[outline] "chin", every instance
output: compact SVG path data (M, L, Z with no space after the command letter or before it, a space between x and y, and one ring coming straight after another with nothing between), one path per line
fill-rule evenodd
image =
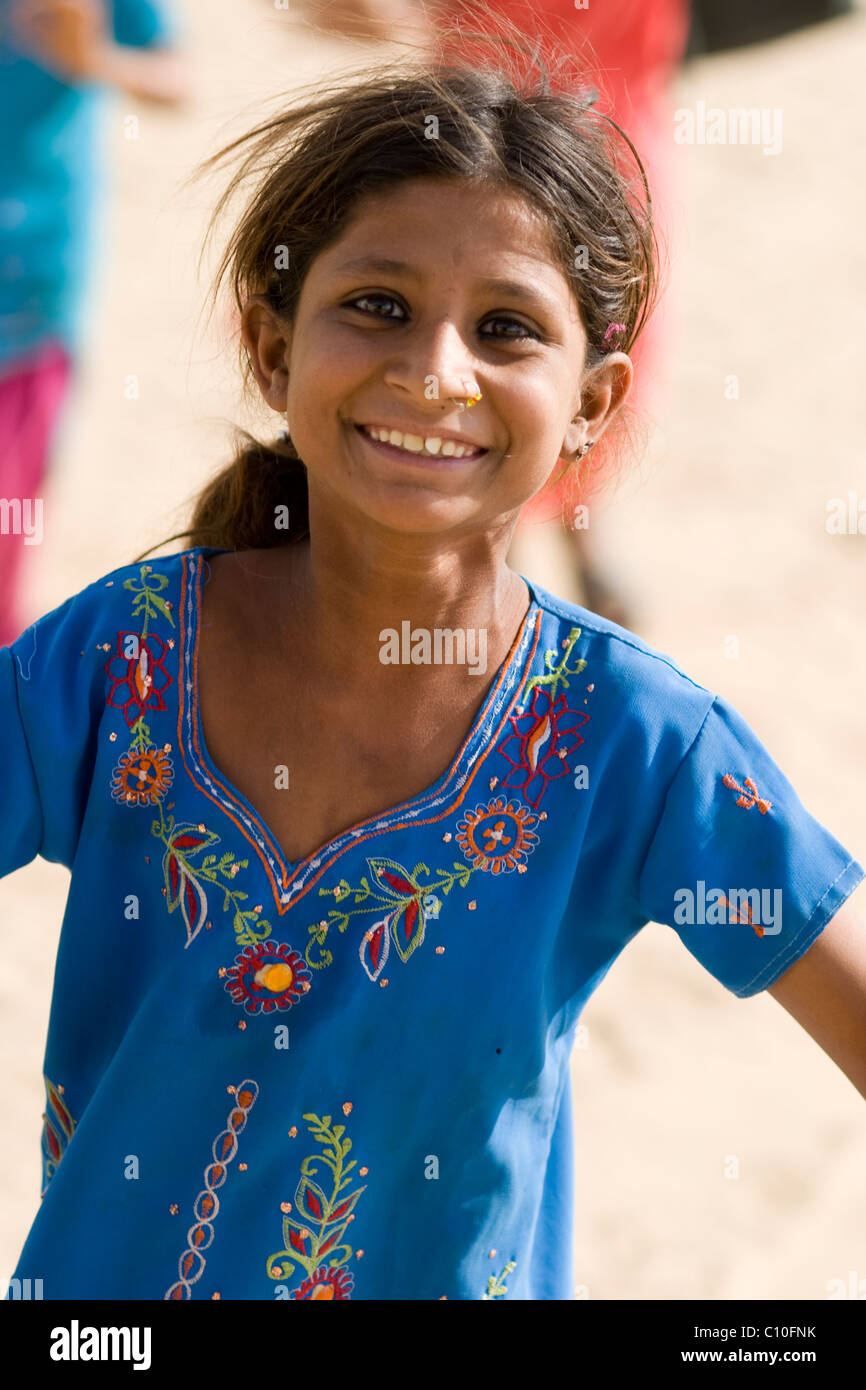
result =
M474 508L466 506L445 505L441 503L424 506L403 501L388 505L366 506L362 509L371 522L392 533L408 536L445 536L467 528L475 519L479 528L483 525Z

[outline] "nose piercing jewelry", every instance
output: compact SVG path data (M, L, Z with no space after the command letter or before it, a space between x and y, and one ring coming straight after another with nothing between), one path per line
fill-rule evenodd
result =
M451 398L460 410L468 409L478 403L482 398L482 393L475 383L473 386L473 393L465 398L461 398L453 397Z

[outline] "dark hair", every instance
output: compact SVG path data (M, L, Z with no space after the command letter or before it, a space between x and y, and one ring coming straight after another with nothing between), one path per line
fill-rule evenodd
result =
M572 57L553 45L553 77L541 57L541 42L529 43L510 22L499 19L496 34L460 32L459 23L444 30L439 57L404 57L308 87L281 101L279 113L228 144L196 169L193 179L238 154L245 156L214 209L206 242L232 197L252 179L256 184L223 254L212 289L212 306L228 278L238 310L252 294L264 295L277 315L291 323L311 261L341 235L360 198L412 178L435 176L508 189L525 198L549 223L558 262L572 284L588 339L587 370L613 349L630 350L651 311L657 284L657 252L647 179L634 147L613 120L593 108L600 94L579 84ZM237 549L276 546L308 535L306 468L287 433L265 445L242 430L236 456L197 497L188 533L190 544ZM456 39L482 42L487 61L442 55ZM621 165L615 146L619 135L634 158L630 177ZM241 342L240 357L245 391L254 387L251 365ZM275 508L288 507L290 530L275 526ZM288 248L286 269L275 269L279 247ZM427 138L435 116L438 138Z

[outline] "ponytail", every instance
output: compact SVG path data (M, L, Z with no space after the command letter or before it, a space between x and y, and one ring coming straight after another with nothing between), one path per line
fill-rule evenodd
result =
M242 430L242 438L233 461L218 473L196 499L188 535L190 547L209 546L219 549L234 550L269 548L304 539L309 533L307 471L286 431L270 445L262 444Z

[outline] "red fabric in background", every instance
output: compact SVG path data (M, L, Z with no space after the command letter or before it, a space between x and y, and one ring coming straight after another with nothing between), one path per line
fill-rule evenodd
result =
M577 9L573 0L495 0L495 14L513 22L528 38L538 38L551 40L554 60L563 51L573 59L559 77L552 73L554 87L576 81L582 86L597 86L601 95L596 109L615 120L631 139L645 168L653 201L653 216L663 251L670 237L669 210L673 188L673 144L669 89L687 47L690 17L689 0L590 0L586 9ZM661 315L653 314L630 354L635 365L635 378L628 404L639 420L652 405L654 376L659 373L667 336ZM571 479L552 485L523 509L523 519L550 518L575 501ZM463 5L455 0L449 14L460 14L465 31L498 32L495 21L488 25L471 4ZM619 140L627 173L634 168L628 148ZM604 473L608 463L598 449L595 456ZM580 497L585 501L591 489L584 488Z

